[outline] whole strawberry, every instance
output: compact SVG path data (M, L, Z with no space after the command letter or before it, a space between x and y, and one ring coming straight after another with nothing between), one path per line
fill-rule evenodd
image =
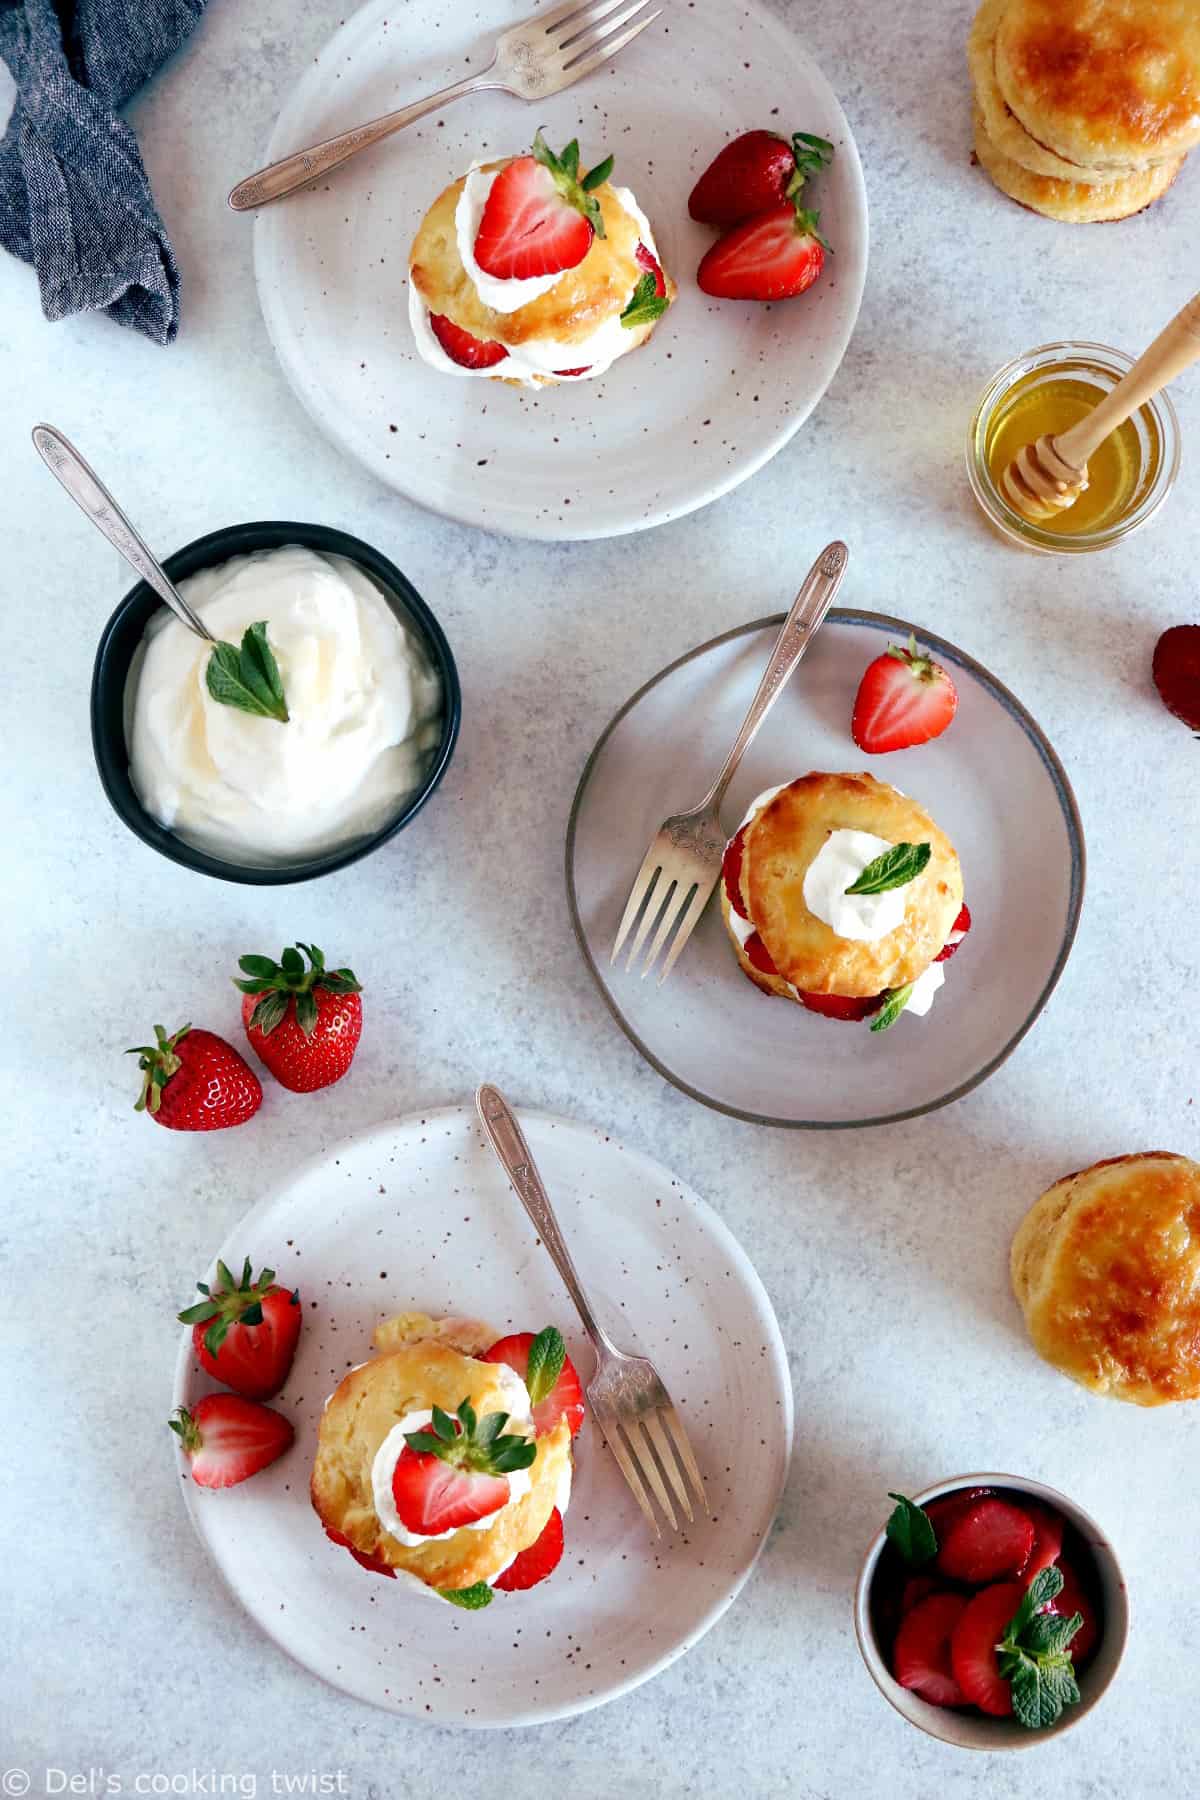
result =
M266 1400L282 1389L294 1358L302 1320L299 1294L274 1283L274 1270L263 1268L256 1282L252 1280L252 1264L247 1257L239 1282L221 1260L217 1264L217 1285L196 1284L204 1299L178 1314L179 1321L192 1326L194 1354L209 1374L248 1399Z
M822 171L833 157L833 145L810 133L796 132L790 141L771 131L751 130L727 143L697 181L688 200L690 217L725 230L788 200L794 200L808 177Z
M238 960L245 979L233 978L243 995L242 1014L249 1042L276 1079L291 1091L310 1092L339 1081L350 1066L362 1032L361 987L350 968L327 970L322 952L314 945L298 944L283 950L279 963L259 955L244 955Z
M138 1056L144 1084L134 1110L147 1112L155 1122L172 1130L195 1131L223 1129L244 1123L256 1113L262 1102L262 1087L257 1077L239 1053L223 1039L210 1032L185 1025L168 1037L161 1025L155 1025L156 1044L133 1047L126 1053Z

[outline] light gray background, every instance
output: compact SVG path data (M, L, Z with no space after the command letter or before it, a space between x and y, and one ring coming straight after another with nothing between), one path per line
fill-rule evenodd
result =
M1193 289L1197 169L1147 217L1104 229L1051 226L1005 202L969 164L968 5L856 0L785 7L842 97L867 167L873 242L865 305L846 363L814 417L766 472L712 509L641 538L558 549L507 542L439 522L377 487L316 436L276 370L254 302L250 227L224 210L225 188L254 164L283 96L341 16L333 3L217 0L189 49L132 111L185 274L185 329L167 354L96 318L46 326L30 270L0 261L0 432L3 444L6 929L3 1360L4 1629L0 1637L0 1764L76 1771L257 1774L340 1771L355 1797L499 1794L917 1797L1182 1793L1194 1783L1197 1416L1184 1407L1147 1413L1097 1400L1051 1373L1029 1351L1006 1281L1006 1246L1025 1208L1052 1179L1095 1158L1152 1146L1195 1152L1196 745L1157 706L1148 665L1158 631L1194 615L1200 531L1194 458L1159 525L1115 555L1065 563L1028 559L987 534L971 508L960 452L972 398L995 366L1023 347L1072 332L1139 349ZM601 1123L671 1164L724 1213L767 1281L792 1355L798 1426L794 1473L766 1559L732 1612L693 1654L634 1696L562 1727L471 1738L400 1723L324 1689L272 1647L220 1588L185 1520L166 1431L177 1308L223 1234L261 1189L324 1144L395 1113L461 1099L485 1076L529 1103ZM1034 1033L986 1087L943 1114L889 1131L823 1136L758 1130L700 1110L642 1065L597 1000L570 935L561 875L562 834L577 773L599 730L634 686L693 642L786 603L815 549L837 534L854 549L845 602L916 616L973 652L1016 690L1049 731L1075 783L1089 837L1090 875L1081 933L1063 981ZM88 747L87 688L95 637L129 578L36 463L26 431L43 416L75 435L163 550L238 518L307 516L362 534L396 558L438 611L457 650L466 698L462 747L436 805L390 851L340 877L286 893L233 888L178 872L126 834L103 802ZM1063 1486L1105 1522L1127 1565L1135 1627L1121 1679L1091 1719L1029 1761L964 1755L928 1741L888 1710L861 1667L850 1624L850 1591L886 1490L992 1465ZM353 962L367 984L367 1030L351 1078L307 1102L271 1088L254 1130L194 1139L157 1130L131 1112L135 1073L119 1052L158 1019L236 1029L235 995L221 983L237 954L297 937ZM1194 377L1177 395L1189 452L1200 426Z

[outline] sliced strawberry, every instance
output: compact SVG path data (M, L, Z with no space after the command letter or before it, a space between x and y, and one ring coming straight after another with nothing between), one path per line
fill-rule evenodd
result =
M758 932L754 931L747 939L742 947L747 959L754 968L765 975L778 978L778 971Z
M332 1527L325 1525L324 1529L327 1536L336 1544L347 1549L354 1559L365 1569L394 1579L397 1572L380 1557L367 1554L358 1550L349 1539Z
M481 270L499 279L527 279L564 272L584 261L595 235L605 236L601 207L593 192L611 173L611 157L578 178L579 144L573 140L559 156L553 155L539 132L535 135L532 154L515 158L498 172L489 192L474 245L474 256Z
M919 1601L902 1620L893 1649L893 1671L896 1681L934 1705L952 1707L964 1704L964 1696L951 1664L951 1638L968 1605L963 1596L947 1593L935 1593Z
M284 1384L294 1357L303 1317L298 1294L274 1283L274 1270L264 1268L254 1282L250 1259L246 1258L239 1282L223 1262L217 1262L217 1285L196 1284L205 1298L177 1315L180 1321L193 1326L193 1350L207 1373L245 1397L260 1400L272 1397Z
M900 1610L902 1615L907 1613L932 1594L945 1591L935 1576L917 1573L909 1576L906 1580L900 1596Z
M1034 1526L1035 1538L1029 1558L1021 1574L1026 1586L1043 1570L1058 1561L1062 1548L1064 1533L1064 1521L1057 1513L1034 1502L1023 1502L1023 1509Z
M535 1436L542 1436L553 1430L562 1417L567 1420L573 1437L582 1427L585 1411L583 1391L576 1371L567 1354L560 1334L551 1326L537 1335L527 1332L507 1336L490 1347L482 1357L483 1361L506 1364L526 1383L530 1396Z
M696 275L701 291L718 298L775 301L803 294L818 278L824 266L826 247L818 231L818 214L802 210L789 200L747 220L724 235L705 253Z
M1153 654L1152 671L1154 683L1167 710L1187 724L1192 730L1200 732L1200 624L1172 626L1159 637Z
M1070 1563L1059 1560L1059 1567L1063 1577L1063 1586L1058 1595L1043 1610L1067 1619L1077 1612L1082 1616L1083 1624L1068 1647L1076 1669L1083 1665L1096 1647L1100 1633L1099 1621L1096 1607Z
M852 735L859 748L872 755L921 745L944 732L956 714L957 696L953 681L945 669L919 650L912 636L907 647L891 646L868 666L857 692L852 719Z
M722 872L726 894L732 911L747 922L750 918L741 899L741 877L745 838L749 824L743 826L727 844L723 859Z
M447 356L457 365L471 369L479 369L497 366L509 356L505 346L497 342L480 340L445 316L431 313L430 324L435 336Z
M971 929L971 915L965 901L954 921L950 934L944 947L933 960L937 962L944 962L953 956Z
M994 1496L978 1501L957 1520L940 1540L936 1566L943 1575L975 1586L1016 1577L1024 1570L1034 1543L1035 1533L1033 1522L1025 1512Z
M885 995L859 997L800 992L800 1000L807 1009L822 1016L848 1022L861 1021L879 1011L884 1002Z
M559 377L576 377L584 375L590 371L592 365L586 365L581 367L569 369L557 370L552 373Z
M509 1474L529 1467L536 1457L536 1445L523 1435L502 1434L509 1415L495 1412L479 1420L468 1399L462 1400L454 1417L434 1405L429 1426L405 1435L405 1445L393 1468L392 1491L398 1517L407 1530L425 1538L460 1529L491 1516L507 1504L510 1496Z
M635 260L643 270L655 276L655 296L662 299L666 294L666 282L664 272L654 253L640 240L635 248Z
M514 1562L493 1583L495 1590L516 1591L530 1588L547 1578L557 1566L563 1554L564 1540L562 1519L559 1510L555 1508L542 1532L534 1544L518 1554Z
M992 1716L1008 1716L1012 1711L1010 1684L1000 1675L995 1648L1016 1613L1024 1594L1023 1583L1010 1582L986 1587L969 1601L953 1632L951 1643L951 1667L965 1700Z
M924 1504L922 1509L927 1515L933 1527L939 1546L943 1543L955 1524L979 1501L992 1493L992 1489L981 1487L945 1494Z
M183 1407L177 1409L178 1417L169 1421L191 1466L192 1480L204 1487L220 1489L236 1485L262 1470L283 1454L294 1441L294 1427L281 1413L232 1393L217 1393L204 1396L191 1411Z
M826 166L832 155L832 146L824 140L798 132L790 142L770 130L754 130L740 135L724 147L700 177L689 196L688 209L692 219L722 228L733 226L786 200L794 198L807 176Z

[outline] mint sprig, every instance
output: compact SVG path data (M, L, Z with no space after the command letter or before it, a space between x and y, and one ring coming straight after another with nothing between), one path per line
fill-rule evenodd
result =
M525 1380L531 1404L536 1405L552 1393L560 1378L566 1354L565 1344L560 1332L555 1327L548 1327L538 1334L530 1347Z
M896 1022L912 995L914 983L910 982L896 988L886 991L885 1003L879 1012L872 1018L869 1028L872 1032L880 1032L888 1029Z
M479 1581L466 1588L457 1590L437 1590L443 1599L465 1610L479 1610L491 1604L494 1597L492 1588L485 1581Z
M278 722L288 722L289 718L281 675L267 637L267 625L264 621L250 625L243 636L240 649L222 640L215 644L206 669L206 685L211 698L256 716L272 718Z
M619 317L623 327L634 328L658 319L668 308L670 303L667 296L657 294L657 278L653 271L647 271L639 280L626 307Z
M888 1497L898 1502L886 1524L886 1536L909 1566L915 1568L923 1566L936 1556L938 1547L935 1530L927 1513L919 1506L903 1495L889 1491Z
M1065 1582L1060 1570L1052 1566L1040 1572L1030 1584L996 1648L999 1672L1010 1684L1014 1716L1028 1729L1039 1729L1055 1723L1066 1705L1078 1703L1080 1696L1069 1645L1083 1625L1082 1615L1077 1612L1066 1618L1041 1610L1059 1595Z
M917 843L901 842L892 845L866 865L855 881L844 890L846 895L877 895L907 885L923 872L931 858L931 845L927 842Z

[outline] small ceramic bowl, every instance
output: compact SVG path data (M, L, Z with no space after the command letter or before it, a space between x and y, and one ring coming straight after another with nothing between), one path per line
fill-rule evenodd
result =
M1122 1571L1110 1542L1095 1521L1065 1495L1039 1482L1006 1474L966 1474L928 1487L912 1497L919 1506L961 1489L984 1487L996 1490L1000 1497L1027 1497L1055 1509L1084 1541L1094 1563L1102 1606L1101 1635L1095 1654L1079 1675L1080 1702L1066 1707L1054 1725L1031 1731L1011 1718L992 1718L979 1713L934 1706L892 1679L887 1645L881 1642L876 1620L880 1563L888 1540L882 1528L870 1545L858 1579L854 1603L855 1632L866 1666L882 1694L908 1721L931 1736L962 1748L995 1751L1033 1748L1077 1724L1100 1700L1115 1676L1125 1651L1129 1627L1129 1605Z
M240 555L294 545L345 558L359 566L382 590L399 618L419 636L441 681L443 700L441 735L423 779L392 820L375 832L309 860L283 866L252 866L224 860L191 845L153 819L142 806L130 778L127 733L129 673L149 620L163 604L145 582L138 582L123 598L104 629L95 658L91 696L92 741L99 775L109 801L124 823L145 843L179 865L227 881L268 887L307 880L339 870L378 849L411 822L441 781L454 751L460 726L461 694L455 662L444 634L432 612L401 571L377 550L351 535L320 525L276 521L249 523L223 528L191 543L164 560L163 567L174 582Z

